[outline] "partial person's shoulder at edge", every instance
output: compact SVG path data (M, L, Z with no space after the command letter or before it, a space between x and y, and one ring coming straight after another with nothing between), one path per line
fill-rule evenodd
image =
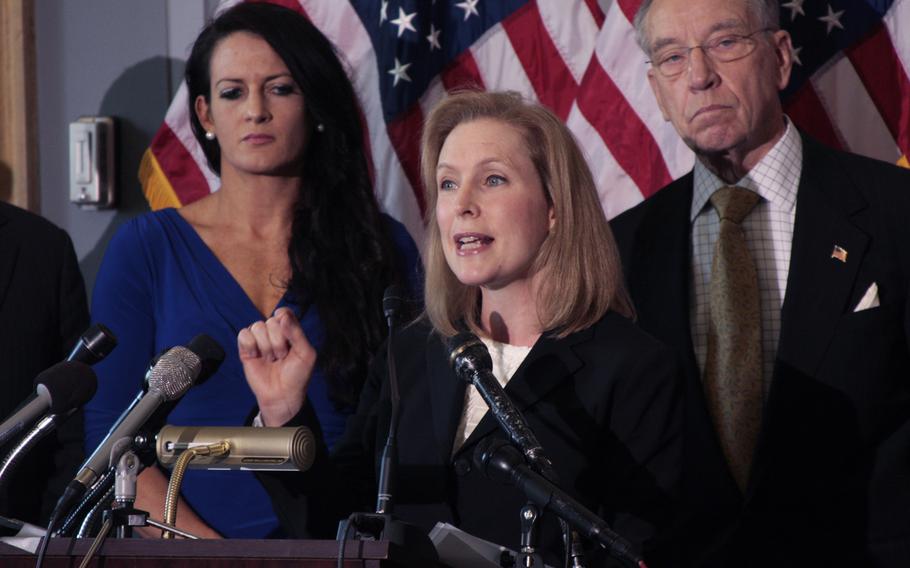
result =
M625 357L631 354L635 360L648 360L654 358L675 357L673 350L662 341L652 335L632 320L625 316L613 311L609 311L592 327L596 340L591 345L602 345L606 343L610 347L601 354L607 357Z
M49 220L37 214L5 202L0 202L0 226L9 224L18 230L11 232L11 235L33 239L36 237L46 237L59 239L61 236L65 235L65 231ZM28 231L27 235L21 231ZM15 238L11 236L6 238Z
M806 149L811 153L829 153L830 163L835 164L849 177L854 184L866 193L874 194L883 191L895 191L900 192L895 197L903 197L910 194L910 169L899 166L894 163L832 148L817 140L803 133L803 142Z
M415 242L405 226L400 222L386 213L380 213L389 236L395 246L400 250L417 250Z
M677 200L681 200L688 196L691 200L692 176L692 171L662 187L649 197L610 220L611 228L634 222L655 209L659 209L670 206L675 209L682 204L673 204ZM688 211L688 202L683 210Z

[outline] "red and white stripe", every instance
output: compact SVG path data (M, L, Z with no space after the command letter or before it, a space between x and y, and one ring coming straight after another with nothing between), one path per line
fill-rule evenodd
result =
M424 117L449 89L470 85L493 90L513 90L545 105L566 121L589 160L605 213L612 218L691 169L694 158L662 116L648 84L646 58L636 43L632 20L641 0L539 0L528 4L491 29L447 67L409 111L389 125L384 122L378 81L388 70L378 68L370 37L356 13L346 1L278 0L282 4L300 9L334 42L346 59L367 126L377 195L384 210L404 224L418 242L422 242L424 201L419 177L418 144ZM910 149L910 0L897 0L876 31L812 77L785 109L797 123L831 145L893 162ZM189 129L185 90L182 86L168 112L156 152L170 153L165 171L183 202L219 187ZM239 1L228 0L222 8Z

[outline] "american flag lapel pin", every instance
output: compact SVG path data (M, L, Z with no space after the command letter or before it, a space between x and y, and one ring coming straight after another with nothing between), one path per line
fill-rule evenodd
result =
M848 251L838 245L834 245L833 250L830 257L836 259L845 264L847 260Z

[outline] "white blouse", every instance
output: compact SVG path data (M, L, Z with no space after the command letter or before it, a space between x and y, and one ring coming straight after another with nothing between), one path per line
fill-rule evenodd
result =
M516 346L498 342L485 338L480 338L487 347L492 360L492 371L499 384L504 388L531 350L531 347ZM465 401L463 413L457 430L453 449L453 453L459 449L471 434L488 410L486 403L473 385L469 385L465 392Z

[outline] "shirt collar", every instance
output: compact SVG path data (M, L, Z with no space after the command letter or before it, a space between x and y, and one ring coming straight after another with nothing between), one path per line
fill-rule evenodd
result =
M765 156L741 179L734 184L757 193L774 208L783 212L792 212L795 206L802 165L802 141L798 132L788 117L785 117L786 127L784 134ZM724 182L702 164L700 160L696 160L693 173L694 177L694 190L689 219L693 222L706 205L711 195L718 189L728 184Z

